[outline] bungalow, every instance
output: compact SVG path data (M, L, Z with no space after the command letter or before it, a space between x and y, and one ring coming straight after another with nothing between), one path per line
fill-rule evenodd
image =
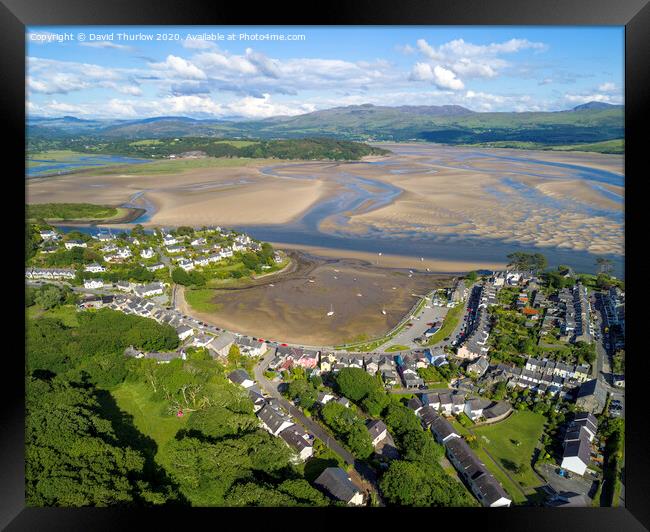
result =
M205 245L207 241L206 240L204 237L199 237L191 241L191 245L194 246L200 246Z
M228 374L228 379L234 384L241 386L245 388L249 388L255 385L255 383L244 369L237 369Z
M337 401L337 402L347 408L350 408L351 404L351 402L345 397L340 397Z
M348 504L358 506L363 505L364 499L363 492L353 483L351 479L343 469L339 467L329 467L324 470L314 482L315 485L323 490L332 497Z
M64 245L66 249L70 250L76 247L85 248L87 248L87 243L79 240L70 240L64 243Z
M313 445L313 436L311 436L306 432L298 424L293 424L280 432L279 435L296 454L298 459L303 462L312 456L314 452Z
M165 235L163 238L163 244L166 246L170 246L178 243L178 241L174 236L170 235Z
M192 345L201 348L208 347L211 342L215 339L215 337L204 333L200 333L202 334L197 335L193 338Z
M163 353L155 352L145 353L144 358L155 359L159 363L168 363L172 360L183 357L179 352L169 352Z
M180 340L184 340L190 336L194 335L194 330L186 325L181 325L176 328L176 331Z
M130 282L126 281L118 281L115 285L118 290L126 291L130 291L132 289L132 285Z
M184 246L180 245L172 245L166 247L166 251L170 254L175 254L183 252L185 250Z
M162 263L157 263L146 267L147 270L153 272L164 268L166 266Z
M267 402L256 414L262 425L268 432L277 437L284 430L294 424L288 416L279 407L275 407L271 404Z
M155 254L154 250L150 247L145 249L144 249L140 252L140 256L145 259L147 259L152 258Z
M105 267L97 263L92 263L90 264L85 266L84 271L87 272L97 273L106 271Z

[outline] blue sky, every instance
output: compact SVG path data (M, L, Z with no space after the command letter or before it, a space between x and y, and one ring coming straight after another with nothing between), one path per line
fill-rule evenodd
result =
M477 111L560 111L591 100L623 104L624 84L624 27L518 27L390 26L358 27L280 26L216 27L57 26L27 28L27 112L33 116L77 116L83 118L137 118L178 115L200 118L256 119L279 115L294 115L331 107L369 103L377 105L433 105L456 104ZM284 36L284 40L254 39L255 35ZM208 40L221 34L222 40Z

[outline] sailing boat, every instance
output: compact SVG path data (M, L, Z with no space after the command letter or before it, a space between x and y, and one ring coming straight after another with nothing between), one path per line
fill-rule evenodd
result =
M327 314L327 316L330 316L334 315L333 306L334 305L330 305L330 310Z

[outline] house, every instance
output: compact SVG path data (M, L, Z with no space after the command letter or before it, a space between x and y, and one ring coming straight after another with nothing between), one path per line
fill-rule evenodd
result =
M166 266L162 263L157 263L149 266L145 266L148 271L156 271L164 268Z
M178 241L174 236L170 235L165 235L163 238L163 244L167 247L178 243Z
M190 336L194 335L194 330L186 325L181 325L176 328L176 331L180 340L184 340Z
M590 462L590 445L586 429L582 428L578 431L574 431L568 432L563 443L564 450L560 467L582 476L585 472Z
M115 285L118 290L126 291L130 291L132 287L131 283L127 281L118 281Z
M232 333L228 332L224 332L212 342L209 348L215 352L220 356L225 357L227 356L231 347L234 343L235 337Z
M443 414L450 416L452 413L452 397L451 393L444 392L439 394L440 408Z
M207 347L209 346L211 342L215 339L215 337L207 334L202 333L194 337L192 344L193 345L200 348Z
M483 409L482 415L486 421L491 423L499 421L507 417L512 411L512 407L509 402L505 401L500 401L491 404L489 407Z
M106 271L105 267L97 263L92 263L85 266L84 271L87 272L97 273Z
M487 370L489 365L487 357L481 356L473 362L468 365L467 368L468 372L472 373L478 377L482 377Z
M87 248L87 243L84 242L80 240L70 240L64 243L64 245L67 250L70 250L76 247L85 248Z
M39 233L42 239L45 240L51 240L56 239L58 238L58 234L53 230L41 230Z
M268 347L267 343L263 340L255 340L251 338L245 337L238 337L235 341L239 348L241 354L252 357L256 357L262 355L267 351Z
M150 247L145 249L144 249L140 252L140 256L145 259L148 259L154 257L155 253L153 249Z
M329 467L324 470L314 482L315 486L319 487L332 497L348 504L358 506L363 505L364 501L363 492L353 483L351 479L343 469L339 467Z
M436 410L430 406L425 406L420 410L419 415L422 425L425 430L429 430L433 422L440 417Z
M266 399L259 392L255 390L256 386L254 386L247 388L249 397L253 403L253 408L255 413L261 409L266 403Z
M143 297L158 295L162 295L164 292L164 285L158 282L155 282L140 286L135 287L134 291L138 296Z
M350 400L345 397L340 397L337 401L337 402L347 408L350 408L351 404Z
M440 407L440 399L439 394L435 393L424 393L426 394L421 394L420 398L422 403L426 407L430 407L437 411Z
M190 271L194 269L195 268L195 264L192 260L183 258L184 259L179 260L178 262L178 266L182 268L182 269L186 271Z
M465 404L465 398L464 394L454 393L451 398L452 402L451 409L452 414L455 415L459 414L463 411Z
M154 359L159 363L168 363L172 360L183 357L179 352L169 352L163 353L155 352L145 353L144 358Z
M423 404L420 399L416 396L412 397L407 403L407 407L413 410L415 414L419 414L417 413L423 408Z
M372 440L373 447L375 447L386 437L388 433L387 428L384 422L380 420L368 420L366 424L367 428Z
M455 430L451 424L443 417L436 414L436 415L430 425L430 429L434 437L438 443L443 444L454 438L460 438L459 434Z
M331 401L335 399L335 396L331 394L324 392L319 392L317 396L317 400L316 400L320 405L324 405Z
M491 405L492 401L486 399L478 398L468 400L465 404L464 411L469 418L473 421L475 421L483 416L483 410Z
M255 383L244 369L237 369L228 374L228 379L234 384L241 386L245 388L249 388L255 385Z
M447 441L445 445L449 459L470 487L472 491L483 506L490 507L508 507L512 502L503 488L489 472L471 449L465 440L461 438L452 438Z
M296 454L298 459L303 462L312 456L314 452L313 445L313 436L310 436L303 428L296 424L293 424L280 432L279 435Z
M593 379L582 384L579 389L575 401L577 409L595 414L601 414L606 403L607 395L607 391L598 379Z
M103 280L99 279L87 279L85 280L84 281L84 288L91 289L95 289L102 288L104 285Z
M262 425L268 432L277 437L282 431L294 424L288 416L278 407L274 407L271 403L267 402L256 414Z

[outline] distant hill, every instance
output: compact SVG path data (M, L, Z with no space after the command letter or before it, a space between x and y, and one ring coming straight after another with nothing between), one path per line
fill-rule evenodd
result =
M586 103L579 105L573 108L573 111L591 110L600 109L604 109L623 108L623 105L616 105L603 102L591 101Z
M70 116L57 119L28 119L28 134L33 137L51 138L61 135L83 135L111 139L139 139L169 137L202 137L280 139L323 137L360 141L389 140L395 141L418 140L454 144L497 142L529 142L551 145L599 142L624 138L624 107L597 102L590 102L565 111L549 112L475 112L458 105L426 106L407 105L392 107L367 104L332 108L294 116L279 116L253 121L202 120L185 117L159 117L136 120L70 120Z

